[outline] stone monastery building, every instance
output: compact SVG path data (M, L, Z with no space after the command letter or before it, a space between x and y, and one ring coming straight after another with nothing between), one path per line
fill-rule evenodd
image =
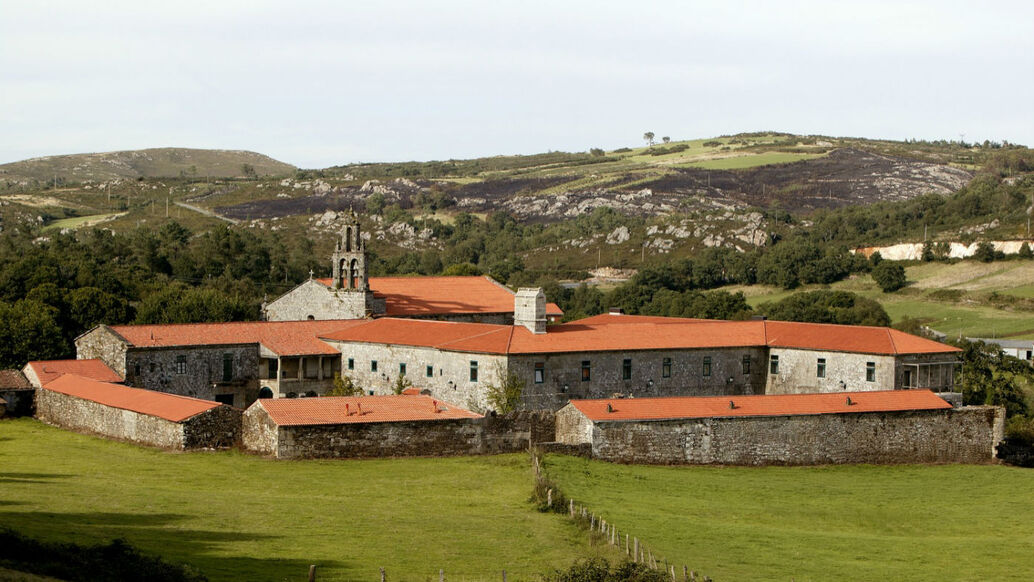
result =
M478 409L488 408L487 389L511 374L524 383L523 408L558 410L572 398L778 394L924 388L949 392L954 384L957 348L887 328L763 321L720 321L607 314L551 326L563 313L537 289L520 289L516 294L487 277L366 277L365 245L356 222L346 226L333 257L333 279L311 279L264 307L268 321L208 324L99 326L76 339L78 359L101 359L129 385L245 407L257 399L322 395L332 388L335 374L347 375L369 395L390 394L400 374L430 397Z

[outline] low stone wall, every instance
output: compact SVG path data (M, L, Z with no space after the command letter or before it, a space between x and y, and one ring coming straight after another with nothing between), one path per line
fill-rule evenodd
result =
M230 448L236 446L240 443L241 435L243 410L228 406L219 406L195 416L183 422L184 442L184 448L189 449L212 448Z
M0 405L3 405L6 409L4 413L0 413L0 417L5 416L9 417L28 416L32 416L34 412L35 395L36 389L10 389L0 390Z
M597 422L592 428L592 449L594 457L615 462L657 464L802 465L856 463L992 463L995 458L995 449L1004 432L1004 408L979 406L943 410L763 417L717 418L659 421Z
M52 391L41 389L37 395L37 418L47 423L71 429L162 448L184 449L184 436L183 425L163 419L105 405Z
M481 453L502 453L524 451L528 449L531 444L536 443L554 441L556 430L555 413L548 411L517 411L505 415L487 416L480 421L483 431Z

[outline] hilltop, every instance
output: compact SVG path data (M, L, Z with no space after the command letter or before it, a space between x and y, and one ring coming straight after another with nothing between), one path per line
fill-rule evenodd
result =
M0 165L0 181L26 186L36 183L41 184L52 183L56 179L58 185L76 183L96 183L121 179L176 177L181 176L223 178L289 174L295 172L295 167L258 153L239 150L221 150L178 148L155 148L151 149L63 155L40 157Z

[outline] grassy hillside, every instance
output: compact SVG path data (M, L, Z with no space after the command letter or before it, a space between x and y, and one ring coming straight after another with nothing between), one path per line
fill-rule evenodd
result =
M1029 301L1034 295L1034 261L1014 260L990 263L964 261L953 263L923 263L905 267L909 286L895 293L883 293L869 275L855 276L827 287L832 289L850 291L879 301L895 322L907 317L917 318L924 324L951 337L1006 337L1014 339L1034 339L1034 302ZM795 292L819 288L813 286L791 291L761 285L725 287L729 291L743 291L752 307L764 302L777 301Z
M805 468L681 467L624 466L570 457L548 456L545 469L566 495L591 508L617 527L641 537L656 552L675 564L687 564L717 580L786 581L871 581L900 580L942 582L961 580L1028 580L1034 568L1034 556L1027 550L1034 535L1034 511L1023 497L1034 485L1034 471L1001 466L838 466Z
M41 539L94 544L121 536L144 552L195 565L212 580L303 580L310 563L319 565L319 580L376 580L381 566L392 580L427 580L443 568L450 580L496 579L505 568L510 580L534 580L541 573L592 553L585 534L564 520L535 511L530 500L532 482L527 455L431 459L277 462L234 453L167 453L71 433L27 419L0 422L0 524Z
M295 167L254 152L235 150L217 150L178 148L154 148L140 150L50 156L31 159L0 165L0 180L18 183L23 182L53 185L56 178L58 185L76 182L101 182L120 179L128 179L183 176L224 178L245 176L244 165L250 166L256 175L286 175L294 172Z

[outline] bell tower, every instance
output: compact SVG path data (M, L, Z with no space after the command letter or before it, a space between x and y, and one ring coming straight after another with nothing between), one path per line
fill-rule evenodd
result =
M341 234L332 257L333 264L332 269L333 276L332 289L336 290L365 292L369 291L365 241L361 236L358 218L353 212L348 221L342 229Z

